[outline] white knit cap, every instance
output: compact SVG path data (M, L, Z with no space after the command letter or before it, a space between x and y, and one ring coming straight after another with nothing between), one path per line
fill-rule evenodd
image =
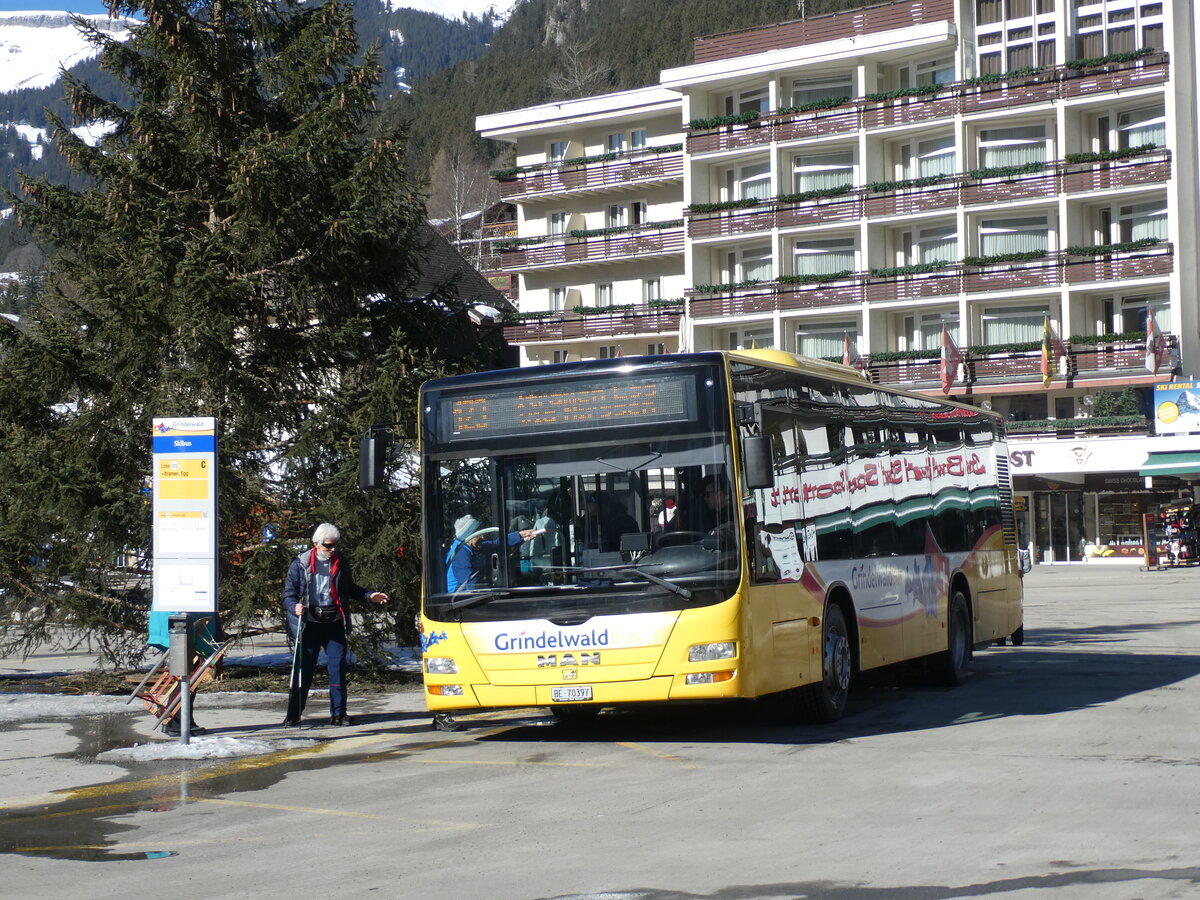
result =
M480 526L479 520L468 514L457 519L454 525L455 533L455 538L460 541L466 541Z

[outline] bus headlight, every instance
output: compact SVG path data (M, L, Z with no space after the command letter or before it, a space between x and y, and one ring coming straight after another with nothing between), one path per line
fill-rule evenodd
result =
M694 673L685 675L685 684L692 685L713 684L728 681L732 679L734 674L732 671L721 671L723 672L705 673Z
M705 644L695 645L689 648L688 662L701 662L734 658L736 654L736 642L717 642Z
M444 696L464 696L464 690L462 685L454 684L446 685L429 685L427 688L429 694Z
M433 657L429 657L424 660L425 664L425 670L427 674L443 675L456 674L458 671L457 666L453 658Z

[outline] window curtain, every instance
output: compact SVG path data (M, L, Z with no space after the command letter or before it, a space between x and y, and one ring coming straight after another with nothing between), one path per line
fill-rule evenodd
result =
M820 330L802 329L797 331L797 349L800 355L819 358L832 357L842 358L845 347L845 335L849 335L852 345L857 343L857 324L852 322L820 326Z
M742 167L739 172L738 186L740 199L766 199L770 197L770 168L768 162L754 165Z
M798 275L824 275L844 271L853 271L855 267L855 250L853 240L844 239L827 241L813 241L794 245L794 272Z
M772 277L772 268L771 253L769 248L756 248L742 251L740 258L740 268L741 280L771 281Z
M853 95L852 83L850 76L842 76L837 78L798 80L793 82L792 97L792 106L800 106L822 100L837 98L849 97Z
M949 314L945 315L934 314L921 316L921 331L920 340L922 350L941 350L941 327L944 323L951 338L957 345L961 345L959 338L959 327L957 317Z
M1153 202L1121 207L1120 229L1122 241L1134 241L1150 238L1165 240L1167 236L1167 212L1162 202Z
M990 345L1039 341L1043 338L1044 321L1048 312L1047 308L1032 308L997 309L985 310L982 323L984 343Z
M818 190L823 190L852 185L854 178L853 153L838 153L796 157L793 169L793 176L794 189L797 193Z
M920 141L918 145L917 169L919 177L926 177L955 174L955 144L953 135L940 138Z
M1043 217L1033 218L986 220L981 223L980 244L980 252L982 256L993 256L1005 254L1048 250L1049 244L1047 220Z
M1041 125L1024 127L996 129L985 129L980 132L979 165L983 168L1016 166L1046 161L1045 130Z
M958 261L958 247L957 230L952 226L947 228L925 229L920 232L918 242L918 259L919 263L949 262Z
M1121 113L1118 118L1118 136L1119 146L1123 149L1150 144L1161 147L1166 145L1166 132L1165 115L1162 108L1150 108Z

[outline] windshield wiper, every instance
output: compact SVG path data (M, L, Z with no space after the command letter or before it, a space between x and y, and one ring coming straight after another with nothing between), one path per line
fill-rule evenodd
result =
M452 599L448 605L448 609L455 610L470 607L495 600L512 596L512 591L500 590L493 591L484 591L463 596L457 599Z
M656 575L650 573L636 567L629 566L627 567L621 567L613 570L621 574L628 573L633 573L656 585L663 587L684 599L691 599L692 595L691 591Z

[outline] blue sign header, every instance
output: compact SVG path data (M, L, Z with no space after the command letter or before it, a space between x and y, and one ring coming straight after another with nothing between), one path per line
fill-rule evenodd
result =
M204 452L209 453L215 452L216 446L216 440L215 435L210 434L206 435L179 435L153 436L153 452L157 454L162 453Z

